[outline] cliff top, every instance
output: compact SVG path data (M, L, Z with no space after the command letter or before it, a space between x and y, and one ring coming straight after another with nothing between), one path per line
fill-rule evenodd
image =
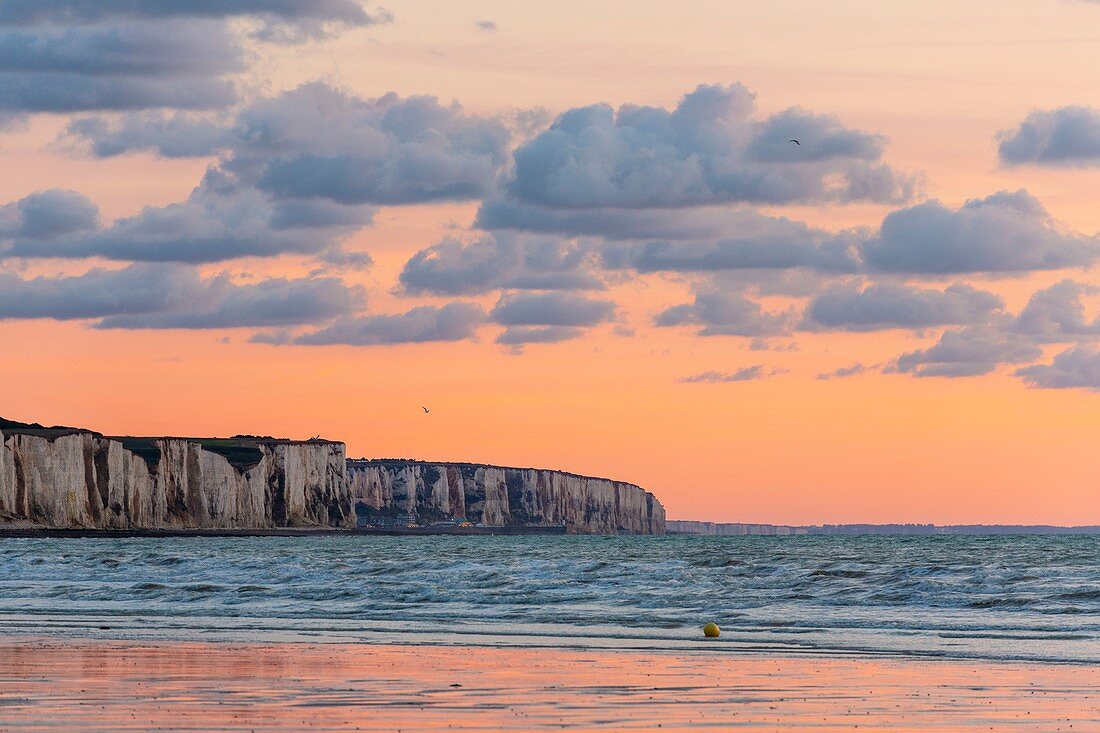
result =
M492 464L455 461L438 461L404 458L348 458L349 464L357 464L387 466L394 466L400 464L415 464L437 466L451 466L461 468L492 468L513 471L535 471L559 474L575 478L604 481L614 484L629 486L651 493L640 486L630 482L603 477L587 475L556 469L529 467L507 466Z
M26 423L10 420L0 417L0 434L23 434L46 438L52 440L62 436L83 433L90 433L101 437L101 434L94 431L79 428L64 426L47 426L37 423Z
M275 444L284 445L307 444L341 444L342 442L317 437L304 440L276 437L265 435L238 434L227 438L221 437L182 436L169 435L153 436L113 435L106 436L102 433L86 428L66 426L45 426L39 423L25 423L0 417L0 432L7 434L26 434L46 437L85 433L116 440L182 440L214 445L218 444L227 445L231 444L244 445Z
M319 438L304 440L240 434L229 438L178 436L106 436L90 429L62 426L47 427L37 423L26 423L0 418L0 434L7 435L19 434L45 438L51 441L68 435L87 434L120 442L126 449L142 457L152 470L156 467L160 458L160 449L156 446L157 441L176 440L197 443L205 449L223 456L236 468L246 470L258 464L262 457L260 446L283 445L331 444L338 445L343 443Z

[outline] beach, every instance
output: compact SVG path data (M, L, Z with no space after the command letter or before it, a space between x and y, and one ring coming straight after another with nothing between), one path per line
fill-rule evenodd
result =
M492 730L1006 730L1100 730L1100 596L1095 583L1100 544L1095 538L835 537L313 537L11 538L0 546L0 731L55 730L107 731ZM712 619L723 628L718 639L704 639L701 626Z
M169 731L223 730L238 731L374 731L611 730L662 731L719 729L908 730L1094 730L1100 727L1100 671L1095 666L874 658L682 652L382 644L249 644L52 639L27 637L0 641L0 730Z

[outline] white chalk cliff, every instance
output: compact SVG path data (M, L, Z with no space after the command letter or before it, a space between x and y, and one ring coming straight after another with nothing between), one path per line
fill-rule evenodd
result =
M348 477L354 502L374 510L395 510L412 515L420 521L462 519L491 526L563 526L571 533L613 534L665 534L665 510L654 495L633 484L549 470L454 463L437 463L402 460L363 460L348 460Z
M238 529L284 527L353 527L355 519L346 476L345 446L341 443L322 441L301 442L267 439L204 440L183 438L117 439L78 429L47 429L0 421L0 524L61 528L121 529Z

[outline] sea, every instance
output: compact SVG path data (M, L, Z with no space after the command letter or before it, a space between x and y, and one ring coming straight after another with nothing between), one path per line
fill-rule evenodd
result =
M0 539L0 634L140 640L379 643L692 650L726 653L836 654L1100 664L1100 536L809 536L779 537L429 536L383 537L361 536ZM712 620L722 628L719 639L705 640L700 628Z

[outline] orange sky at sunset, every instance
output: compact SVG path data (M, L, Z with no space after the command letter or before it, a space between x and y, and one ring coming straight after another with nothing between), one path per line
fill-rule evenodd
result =
M85 426L112 434L224 435L245 432L345 440L350 456L405 457L547 467L632 481L656 493L674 519L787 523L886 522L1100 524L1100 237L1100 3L1078 0L884 2L543 2L396 0L381 14L288 41L255 33L255 18L171 20L217 24L241 64L150 73L142 82L165 88L228 82L232 99L185 109L182 102L45 103L29 92L0 110L0 416ZM431 154L412 160L374 129L348 148L340 136L364 124L356 103L391 93L461 104L461 120L418 135ZM591 126L575 138L557 132L562 113L600 103L673 109L700 85L718 85L678 119ZM433 319L450 336L405 343L374 316L456 304L477 312L467 330ZM528 206L544 215L617 222L599 233L476 224L486 202ZM99 208L95 219L62 231L31 220L27 196L62 188L84 197L49 199L49 222L76 220L86 198ZM95 267L120 272L138 257L181 291L169 298L130 279L82 280ZM454 252L462 267L412 288L410 257L443 241L425 267ZM521 249L514 270L490 276L500 259L479 260L474 243L488 231ZM107 154L92 146L125 123L154 141ZM299 85L318 80L343 97L281 103ZM189 255L189 240L215 230L232 234L202 257ZM730 265L790 246L796 265ZM741 104L737 83L755 94L755 112L736 120L716 107ZM0 59L0 96L37 72L8 69ZM32 22L0 18L0 34L50 32ZM202 212L154 220L158 210L190 198ZM325 130L298 112L311 105L342 120ZM138 72L92 70L95 83L129 82ZM850 188L844 196L786 191L815 184ZM173 255L146 256L156 242L182 238ZM659 259L673 250L688 259L714 255L705 267ZM185 157L162 146L168 134L193 146ZM303 219L360 216L331 230ZM159 125L176 114L196 124L179 133ZM380 342L357 346L347 334L359 328ZM148 229L124 229L117 220L143 217ZM259 230L260 253L239 243ZM497 343L505 328L528 343ZM1043 120L1037 143L1024 120ZM396 130L418 114L402 106ZM782 115L792 107L829 118ZM1030 197L986 198L1024 188ZM344 256L368 253L370 266Z

